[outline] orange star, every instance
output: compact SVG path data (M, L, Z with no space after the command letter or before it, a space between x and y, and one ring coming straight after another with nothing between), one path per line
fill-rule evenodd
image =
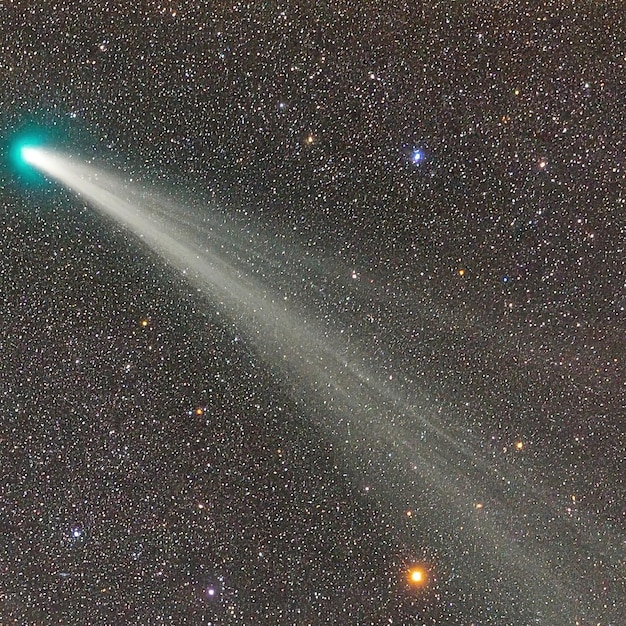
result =
M407 581L412 587L419 588L425 587L428 583L428 572L424 567L420 566L416 566L411 568L407 571Z

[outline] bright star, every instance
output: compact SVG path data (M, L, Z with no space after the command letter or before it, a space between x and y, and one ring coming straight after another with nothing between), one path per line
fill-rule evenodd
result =
M422 151L418 150L414 150L412 154L412 159L413 163L417 164L421 162L423 158L423 154Z
M407 580L409 584L413 587L418 588L424 587L428 585L428 572L424 567L418 566L412 568L407 571Z

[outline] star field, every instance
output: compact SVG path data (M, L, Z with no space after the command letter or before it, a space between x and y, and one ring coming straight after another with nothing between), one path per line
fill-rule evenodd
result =
M0 127L2 131L0 273L3 306L0 339L0 624L29 625L478 625L614 626L626 622L626 365L626 13L621 2L300 2L85 2L10 2L0 3ZM151 203L189 245L221 254L244 285L248 279L294 324L267 328L199 286L192 270L170 268L145 243L61 186L12 162L16 144L26 135L136 185L174 200ZM315 346L279 361L276 356L298 332Z

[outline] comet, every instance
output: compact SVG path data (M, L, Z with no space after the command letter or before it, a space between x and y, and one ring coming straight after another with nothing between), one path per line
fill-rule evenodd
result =
M545 623L573 623L581 615L592 616L595 599L588 595L579 602L575 600L582 593L577 563L586 563L578 537L563 534L563 542L540 543L543 529L540 515L535 523L525 517L524 523L537 526L514 539L504 529L517 525L520 504L511 501L516 489L530 502L543 502L542 517L548 517L550 504L538 485L534 489L525 476L485 458L478 443L474 444L469 436L444 425L420 384L400 385L388 372L371 364L375 347L366 338L357 345L346 338L349 334L306 306L300 276L295 275L285 291L270 277L290 275L285 259L298 269L308 263L295 244L283 255L259 254L255 271L245 263L244 246L235 246L236 222L209 228L187 220L189 210L184 205L104 167L36 145L23 145L20 150L21 159L51 180L67 188L82 201L134 235L138 245L157 253L164 264L180 272L180 277L210 299L272 370L281 373L287 387L317 426L369 484L377 485L382 510L405 511L407 503L422 502L414 517L436 529L443 550L470 587L477 558L481 569L496 580L503 594L515 596L544 617ZM399 539L406 544L413 538L405 516L389 516ZM409 584L418 587L429 584L428 569L418 566L406 573ZM497 514L476 516L477 503L486 501ZM572 561L572 568L553 565ZM596 549L591 537L588 550Z
M45 152L39 148L29 145L25 145L20 148L20 156L23 161L28 164L36 167L40 167L43 169L45 166Z

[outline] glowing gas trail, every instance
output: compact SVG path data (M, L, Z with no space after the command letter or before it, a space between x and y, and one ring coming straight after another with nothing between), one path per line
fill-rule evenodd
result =
M279 368L299 395L312 403L315 418L333 440L341 443L347 455L359 460L360 468L384 486L384 497L390 505L427 499L433 511L423 513L433 527L440 527L448 543L457 543L459 558L470 549L485 551L484 561L502 585L532 601L547 623L574 623L578 617L594 614L594 598L578 596L584 548L573 558L567 552L579 541L575 533L563 529L563 547L532 539L512 541L505 528L521 513L518 505L509 505L502 493L529 490L522 477L504 476L501 469L486 462L473 446L440 425L419 390L408 392L392 383L386 373L372 370L364 354L358 353L338 334L309 316L300 314L272 287L249 273L212 243L206 232L190 230L162 207L168 205L175 214L176 205L101 169L40 148L24 148L21 155L29 163L126 228L225 309L269 365ZM501 503L500 515L475 521L475 504L486 496ZM570 561L573 565L556 569L552 563ZM415 433L426 433L421 441Z

